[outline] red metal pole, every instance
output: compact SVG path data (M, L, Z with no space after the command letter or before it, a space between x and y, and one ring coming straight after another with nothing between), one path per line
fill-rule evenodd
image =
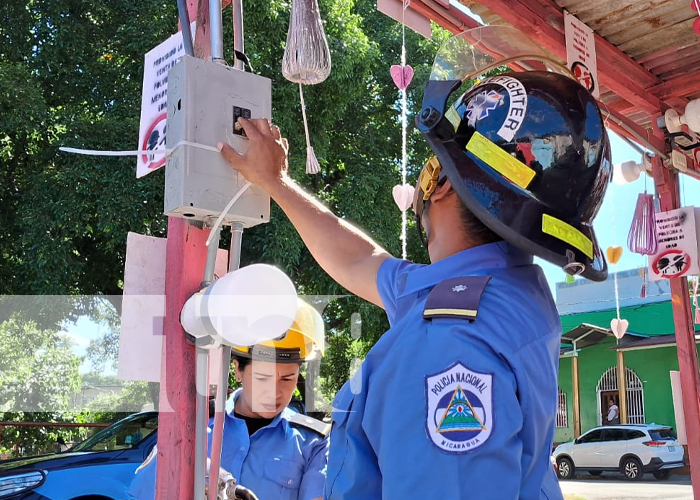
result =
M687 279L683 277L670 280L674 321L681 385L691 477L694 499L700 500L700 368L695 338L694 326ZM667 169L658 157L652 161L654 178L657 192L660 196L661 210L666 211L681 207L677 172ZM654 135L663 137L662 132L655 128Z

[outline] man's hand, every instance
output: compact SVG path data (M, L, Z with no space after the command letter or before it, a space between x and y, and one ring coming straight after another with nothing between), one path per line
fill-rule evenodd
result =
M240 123L250 142L248 152L242 155L226 144L219 144L218 148L229 163L249 181L265 190L273 198L286 214L301 236L310 252L323 269L337 282L353 293L381 307L383 307L376 283L379 267L390 255L368 236L348 222L335 216L329 209L299 187L287 174L287 161L288 143L281 136L278 128L265 119L246 120L239 118Z
M240 154L228 144L220 143L217 146L224 158L250 182L261 187L269 192L287 173L287 164L288 144L286 139L282 138L278 127L272 124L266 119L257 119L247 120L239 117L238 122L249 140L249 148L246 154Z

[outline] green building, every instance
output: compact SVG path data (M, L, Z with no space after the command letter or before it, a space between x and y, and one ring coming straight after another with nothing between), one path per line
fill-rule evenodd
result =
M677 427L671 377L671 373L679 369L669 285L666 281L646 284L646 293L640 294L643 281L641 270L618 272L619 317L630 322L626 335L618 342L611 330L611 320L618 317L615 296L613 275L604 283L595 283L579 280L572 284L557 283L557 303L561 316L563 334L559 374L559 405L554 443L574 440L576 416L574 397L575 374L578 369L579 413L581 433L602 424L610 398L619 403L618 363L623 363L625 373L627 418L629 423L658 423Z

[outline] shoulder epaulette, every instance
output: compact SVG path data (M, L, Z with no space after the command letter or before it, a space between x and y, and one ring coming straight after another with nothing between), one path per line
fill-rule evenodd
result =
M473 321L477 318L480 299L491 278L490 276L469 276L449 279L435 286L427 297L423 313L424 319L441 318L461 318Z
M315 432L323 437L326 437L330 431L331 425L310 416L294 412L296 413L289 419L290 424L294 426L299 427Z

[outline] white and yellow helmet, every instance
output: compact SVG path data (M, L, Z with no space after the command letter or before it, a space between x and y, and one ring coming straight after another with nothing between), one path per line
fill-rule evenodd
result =
M298 299L298 310L296 318L287 332L280 337L271 341L262 342L253 346L232 346L232 354L236 356L279 363L298 363L315 359L319 352L322 356L325 351L324 324L321 314L313 307L301 299Z

